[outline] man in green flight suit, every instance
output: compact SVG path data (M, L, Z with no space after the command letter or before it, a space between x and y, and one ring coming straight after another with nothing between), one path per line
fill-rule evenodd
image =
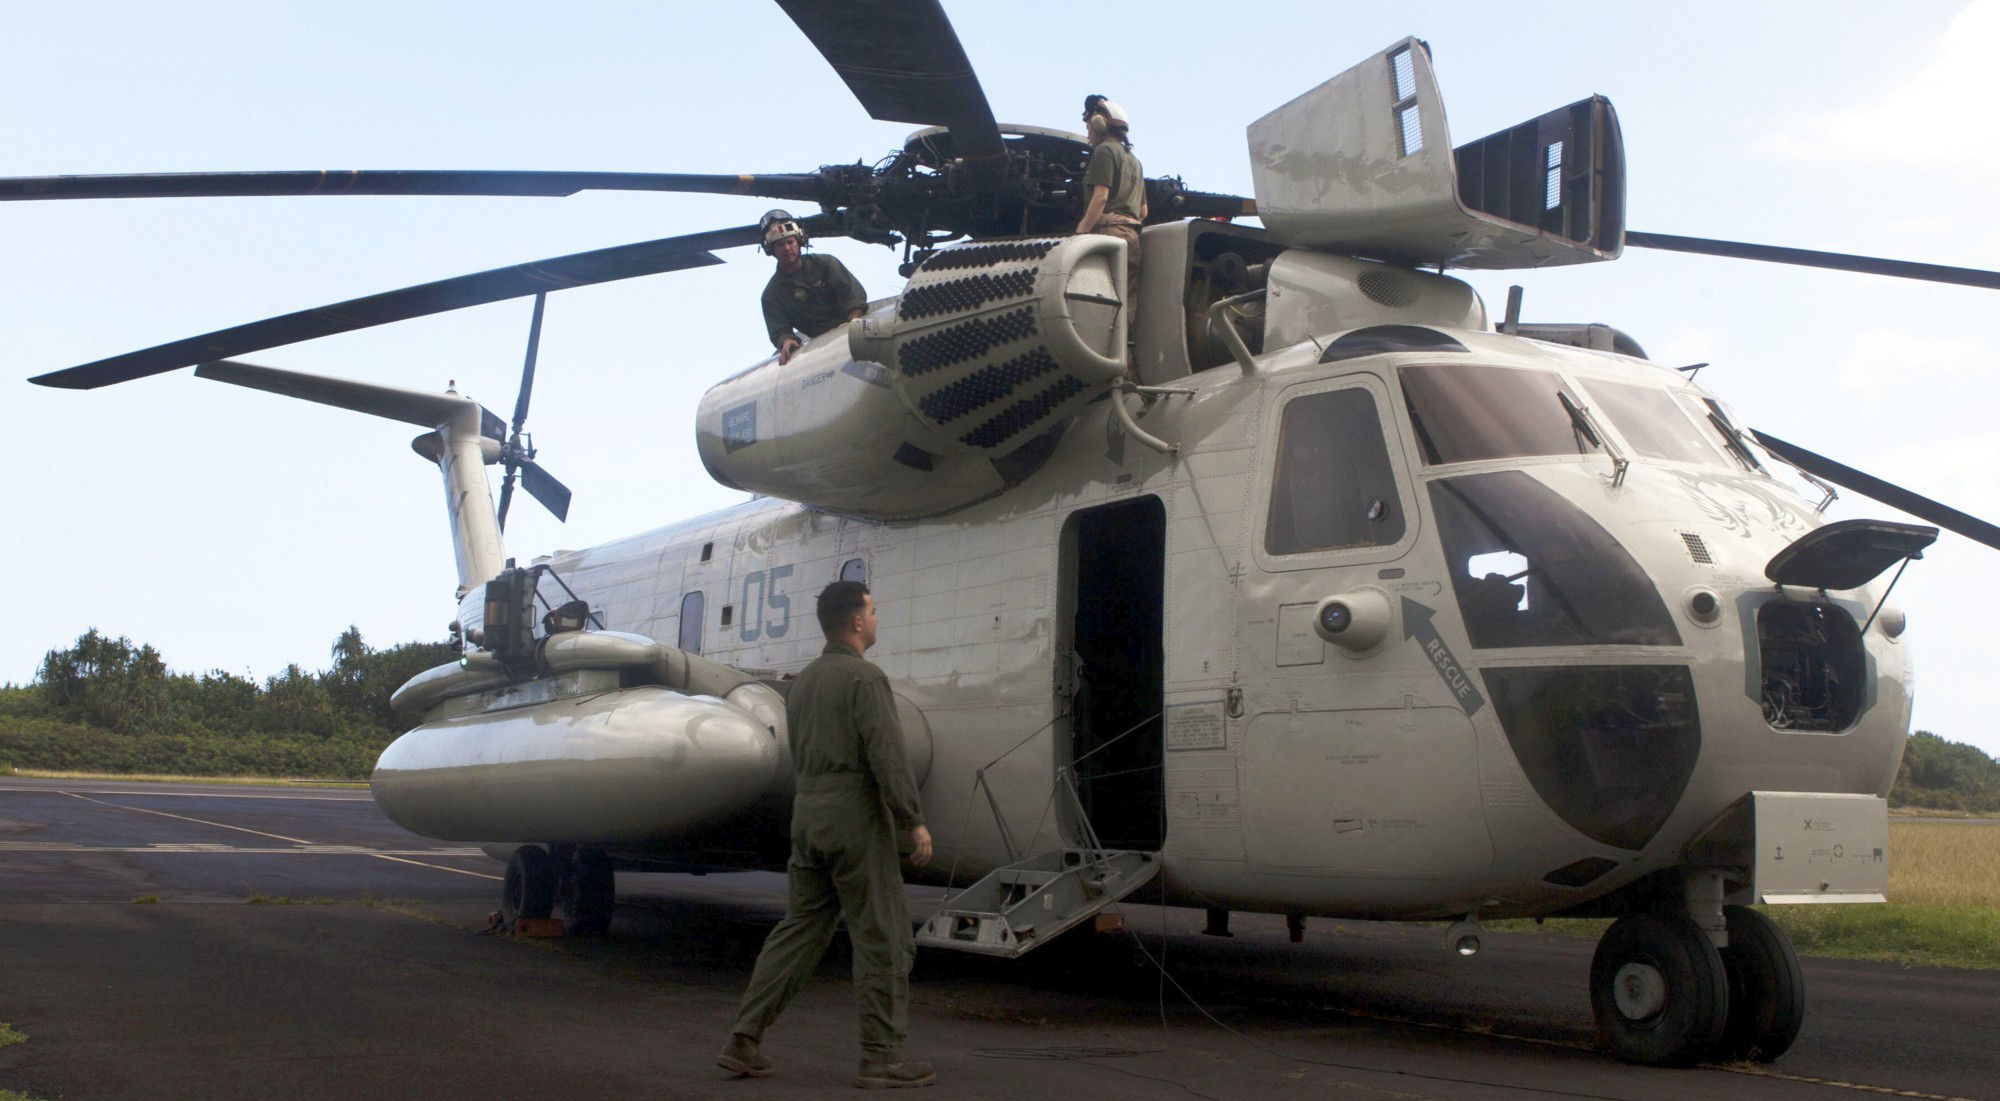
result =
M807 338L817 337L863 314L867 301L864 289L839 259L826 255L801 253L807 239L799 223L783 210L771 210L761 220L764 250L777 260L777 268L763 292L761 303L770 339L777 350L779 364L786 364Z
M1120 238L1126 245L1128 331L1132 330L1137 298L1140 257L1140 229L1148 214L1143 167L1131 150L1127 112L1101 94L1086 97L1083 114L1093 148L1082 179L1087 203L1076 229L1077 234L1095 233Z
M922 867L932 856L932 842L905 754L902 733L887 677L862 656L877 640L877 614L868 588L857 581L836 581L820 593L816 610L828 645L792 682L785 707L796 781L792 820L788 913L767 937L743 997L730 1041L716 1061L739 1076L766 1077L774 1064L760 1052L762 1036L815 969L844 915L851 944L862 1053L855 1085L875 1088L931 1085L936 1079L931 1063L904 1060L909 977L914 947L895 838L905 831L913 836L910 864Z

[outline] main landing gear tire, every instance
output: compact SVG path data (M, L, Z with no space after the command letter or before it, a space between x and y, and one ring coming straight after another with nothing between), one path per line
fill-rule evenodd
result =
M1711 1055L1722 1036L1729 1011L1729 985L1720 955L1705 932L1684 914L1635 914L1620 919L1603 935L1592 961L1590 984L1591 1000L1598 1026L1621 1059L1645 1065L1685 1067Z
M1743 906L1724 907L1730 944L1719 952L1729 987L1727 1019L1714 1055L1719 1060L1770 1062L1785 1052L1795 1041L1805 1015L1804 984L1799 960L1785 933L1764 914Z
M546 850L538 846L524 845L516 850L508 860L503 883L502 916L510 930L518 919L547 919L553 911L556 890L553 864Z
M578 850L571 857L561 885L561 900L566 934L570 936L589 936L603 934L611 923L615 905L615 877L609 856L600 850Z

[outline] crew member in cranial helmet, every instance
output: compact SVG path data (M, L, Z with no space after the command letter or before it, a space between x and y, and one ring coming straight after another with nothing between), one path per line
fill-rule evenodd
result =
M867 301L864 289L839 259L827 255L802 253L807 239L797 220L784 210L772 210L761 219L763 250L776 259L776 269L762 294L762 309L770 338L777 351L779 364L786 364L808 338L820 336L863 314Z
M1085 98L1083 115L1093 147L1083 177L1087 204L1075 231L1079 234L1094 233L1117 237L1126 243L1128 305L1136 305L1140 256L1140 228L1148 214L1143 168L1131 149L1128 117L1123 109L1102 95L1090 95ZM1134 312L1128 306L1128 330Z

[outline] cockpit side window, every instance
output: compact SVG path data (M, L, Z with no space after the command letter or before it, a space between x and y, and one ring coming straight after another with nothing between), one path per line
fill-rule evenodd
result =
M1435 480L1429 490L1455 592L1473 648L1598 645L1679 646L1681 637L1658 590L1629 552L1582 510L1523 471L1502 471Z
M1620 433L1640 456L1662 460L1722 466L1726 464L1722 455L1708 443L1705 434L1686 415L1670 393L1662 389L1596 379L1584 380L1583 386Z
M1399 373L1411 421L1427 466L1514 457L1593 454L1602 451L1579 431L1558 395L1566 395L1576 402L1576 394L1554 372L1461 363L1404 366Z
M1276 471L1265 531L1265 550L1274 556L1360 547L1393 545L1403 539L1405 521L1375 399L1367 389L1353 387L1299 396L1287 403L1281 421Z

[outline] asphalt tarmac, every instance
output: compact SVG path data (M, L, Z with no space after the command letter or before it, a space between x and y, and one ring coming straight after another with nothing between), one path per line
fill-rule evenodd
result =
M27 1039L0 1048L0 1087L47 1101L200 1098L786 1098L851 1095L856 1031L843 941L766 1041L779 1073L764 1081L733 1080L712 1064L761 939L783 909L782 880L766 873L702 877L620 874L618 915L607 938L534 941L477 934L497 902L500 866L472 849L417 839L386 821L363 791L0 779L0 1020ZM1489 933L1485 951L1470 960L1446 954L1437 928L1313 920L1304 944L1289 944L1282 919L1237 914L1232 939L1202 936L1199 912L1126 906L1127 932L1056 943L1013 963L925 951L912 980L911 1055L939 1065L933 1097L1074 1099L1513 1098L2000 1098L2000 974L1807 959L1808 1021L1796 1047L1772 1067L1656 1070L1624 1065L1596 1046L1585 987L1592 943L1563 937ZM938 892L912 890L913 908L925 911Z

